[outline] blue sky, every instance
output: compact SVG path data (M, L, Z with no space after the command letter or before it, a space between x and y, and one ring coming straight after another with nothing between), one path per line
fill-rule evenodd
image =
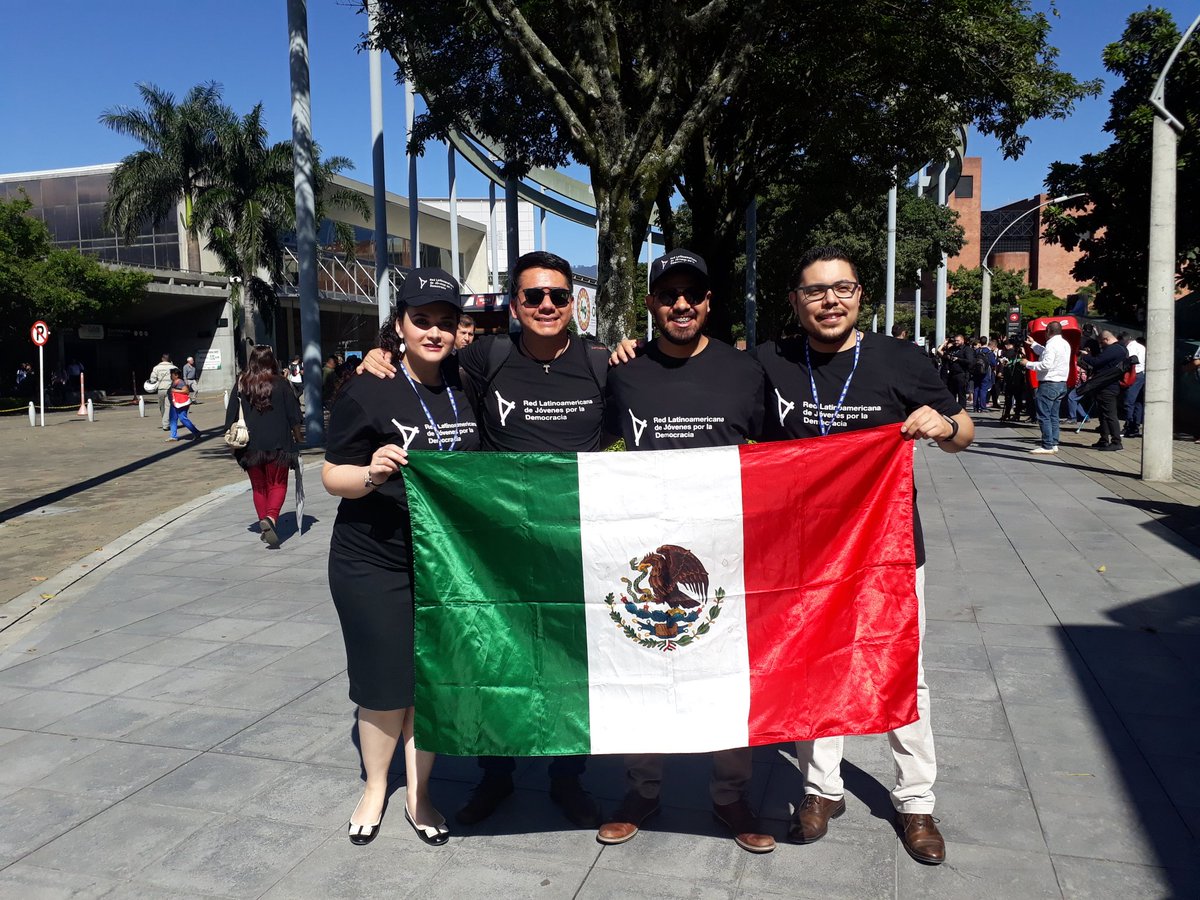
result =
M227 102L242 113L261 100L273 140L290 137L286 0L195 0L191 3L135 0L104 4L86 0L60 0L48 7L16 1L4 4L5 53L0 54L0 119L6 125L0 145L0 173L115 162L137 146L99 125L96 117L107 108L138 103L134 83L148 80L181 96L192 84L212 80L223 85ZM370 138L367 57L355 49L366 22L350 0L309 0L309 21L314 133L325 154L346 155L357 164L352 176L370 180ZM1102 129L1113 81L1110 77L1100 98L1080 104L1070 120L1029 123L1030 147L1019 161L1003 160L994 141L971 134L967 154L983 156L983 208L994 208L1038 192L1051 161L1075 159L1108 144ZM1060 49L1059 66L1083 79L1106 76L1099 56L1104 45L1118 38L1129 13L1147 6L1133 0L1060 0L1051 42ZM385 67L386 142L389 189L407 193L403 141L403 99ZM591 230L550 219L549 245L578 264L595 263L596 253ZM431 146L419 167L422 195L446 196L445 151ZM459 162L459 196L484 196L487 182ZM1199 10L1195 2L1167 0L1163 4L1184 27ZM1044 0L1035 0L1035 8L1049 9Z

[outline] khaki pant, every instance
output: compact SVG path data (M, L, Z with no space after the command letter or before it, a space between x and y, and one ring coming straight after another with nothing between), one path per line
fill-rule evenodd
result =
M935 801L933 789L937 771L930 715L930 700L923 667L923 647L926 619L924 593L924 568L916 569L916 581L921 649L918 656L917 685L918 721L887 733L896 768L896 785L890 795L895 809L900 813L933 813ZM805 780L805 792L833 800L841 799L844 791L840 768L843 752L843 737L828 737L796 744L798 764Z

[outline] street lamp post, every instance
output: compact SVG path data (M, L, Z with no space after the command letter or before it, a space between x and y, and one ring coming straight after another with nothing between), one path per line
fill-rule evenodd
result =
M1012 220L997 236L981 258L982 278L982 292L980 326L979 335L990 334L990 315L991 271L988 265L988 261L994 249L1005 233L1024 217L1049 205L1054 205L1085 196L1084 192L1071 195L1065 195L1054 198L1027 210Z
M1149 481L1170 481L1173 475L1173 387L1174 313L1176 254L1176 144L1184 125L1165 108L1165 83L1168 72L1184 45L1200 25L1198 16L1181 38L1162 69L1149 99L1155 113L1153 125L1146 341L1144 433L1142 455L1142 479Z

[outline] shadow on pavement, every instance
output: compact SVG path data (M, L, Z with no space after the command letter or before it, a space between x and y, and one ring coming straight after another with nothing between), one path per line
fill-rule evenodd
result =
M1108 613L1117 625L1067 625L1062 640L1079 688L1089 707L1102 758L1087 760L1084 754L1066 751L1055 773L1059 784L1085 776L1095 777L1097 790L1077 799L1071 822L1058 823L1058 852L1161 866L1172 889L1170 896L1200 896L1200 645L1200 585L1192 585L1128 604ZM1119 784L1117 797L1107 796L1102 786L1106 779ZM1056 834L1050 832L1051 852L1055 852Z
M84 491L128 475L180 452L191 446L192 442L187 440L180 440L157 453L62 488L14 505L0 511L0 524L7 521L43 507L58 503ZM220 433L223 429L211 429L203 433L204 443ZM225 447L221 443L220 449L225 452Z

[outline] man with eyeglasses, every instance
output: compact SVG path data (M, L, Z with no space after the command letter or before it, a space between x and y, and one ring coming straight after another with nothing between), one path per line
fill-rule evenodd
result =
M573 314L572 272L568 261L550 252L536 251L520 256L509 278L512 291L509 314L522 326L517 333L482 337L456 351L480 426L482 450L596 452L613 441L603 433L608 351L603 346L570 334L567 328ZM564 756L550 760L551 797L577 827L593 828L600 824L599 807L579 782L587 761L585 756ZM514 758L508 757L481 757L479 763L484 775L455 819L470 826L488 818L513 791ZM380 349L371 350L364 361L364 370L379 376L394 377L395 369Z
M712 301L705 260L688 250L674 250L653 262L650 270L650 291L644 301L657 327L658 337L640 350L635 359L610 371L606 404L607 431L622 435L627 451L730 446L759 437L763 423L764 373L752 357L702 333ZM710 791L714 816L728 828L738 846L754 854L773 851L776 840L763 832L745 797L752 773L752 750L742 748L714 752ZM627 791L620 806L596 834L602 844L622 844L636 836L643 821L658 811L664 761L662 754L626 755Z
M898 424L907 439L932 439L945 452L960 452L970 444L975 432L969 415L952 396L920 351L913 346L856 328L863 292L854 263L844 251L833 247L816 247L804 254L791 279L789 299L803 332L800 336L760 345L757 356L766 373L768 406L766 433L768 439L818 437L836 432ZM898 776L891 798L897 813L897 827L906 850L916 861L936 865L945 860L945 845L933 817L936 762L930 720L929 693L919 655L916 686L918 721L888 733ZM837 737L797 743L797 757L805 782L805 795L793 817L788 838L797 843L811 843L826 835L829 820L846 812L840 768L844 739ZM919 633L924 639L924 549L914 496L915 577Z

